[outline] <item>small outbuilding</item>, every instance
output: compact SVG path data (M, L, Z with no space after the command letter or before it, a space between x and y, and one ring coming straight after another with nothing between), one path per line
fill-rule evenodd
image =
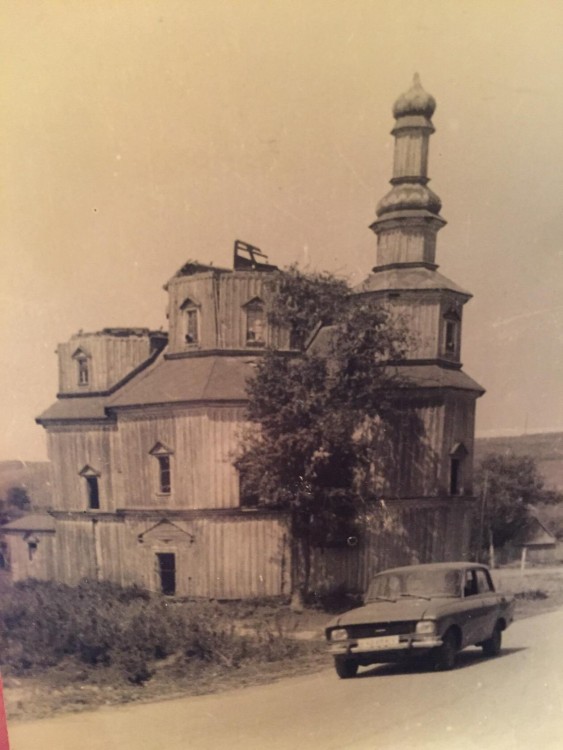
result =
M542 522L536 515L532 515L529 524L526 529L514 542L514 546L521 551L520 559L522 568L524 568L527 562L543 564L556 563L557 539Z

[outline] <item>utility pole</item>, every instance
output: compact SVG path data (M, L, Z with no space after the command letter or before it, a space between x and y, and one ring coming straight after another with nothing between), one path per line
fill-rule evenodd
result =
M479 539L478 558L478 562L482 562L482 552L484 544L484 523L486 503L487 499L488 479L488 472L486 471L484 475L484 480L483 487L481 493L481 509L480 516Z

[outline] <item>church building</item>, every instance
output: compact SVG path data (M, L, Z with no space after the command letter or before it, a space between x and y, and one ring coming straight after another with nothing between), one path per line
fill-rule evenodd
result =
M46 431L52 471L53 507L48 514L29 515L4 527L13 579L44 578L74 584L84 578L135 584L171 595L225 599L287 595L291 592L293 571L289 518L285 511L263 507L242 493L235 464L246 422L246 383L266 348L295 352L289 331L272 324L267 313L279 271L256 248L237 242L232 270L188 261L167 283L169 332L122 328L77 334L58 347L59 389L55 403L37 418ZM377 299L408 325L410 345L404 360L388 364L399 374L396 398L404 414L404 428L397 437L372 525L353 543L314 550L312 586L363 589L371 574L390 565L467 557L473 504L472 479L475 402L484 390L461 370L462 310L471 295L437 271L436 235L444 225L439 197L428 187L428 155L435 102L416 78L411 88L393 105L395 148L391 189L380 202L371 228L377 236L377 262L371 273L354 291L354 295Z

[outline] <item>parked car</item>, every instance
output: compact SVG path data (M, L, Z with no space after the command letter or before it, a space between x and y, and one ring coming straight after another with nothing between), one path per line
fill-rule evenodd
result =
M458 562L417 565L391 569L380 573L373 578L364 599L364 605L338 616L329 623L326 629L326 636L338 676L342 678L355 677L359 667L376 663L398 661L415 657L429 657L437 670L453 669L458 651L472 645L481 646L485 656L497 656L501 649L502 633L513 621L514 597L496 592L488 568L481 564Z

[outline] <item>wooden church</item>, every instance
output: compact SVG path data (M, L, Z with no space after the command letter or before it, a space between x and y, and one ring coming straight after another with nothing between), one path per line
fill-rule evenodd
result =
M4 526L13 579L48 578L72 584L84 578L138 584L151 590L188 597L234 598L287 595L292 587L292 547L287 513L261 507L242 495L235 465L246 420L246 382L266 348L292 351L289 331L274 326L267 315L273 275L282 273L254 248L238 242L232 270L189 261L167 282L169 333L141 329L107 329L94 333L79 333L58 347L59 387L57 401L36 420L46 429L55 503L48 515L34 514ZM436 237L443 224L440 198L427 187L428 150L435 102L416 77L412 87L393 105L395 145L392 188L379 204L372 228L377 236L377 266L353 293L378 299L408 324L411 344L405 360L393 365L401 375L397 396L406 416L405 428L397 438L379 505L358 543L319 549L314 552L312 582L318 589L341 585L360 590L374 572L389 565L461 558L467 556L473 503L472 478L475 403L484 390L461 370L462 308L471 295L436 270ZM408 415L414 416L424 430L410 430Z

